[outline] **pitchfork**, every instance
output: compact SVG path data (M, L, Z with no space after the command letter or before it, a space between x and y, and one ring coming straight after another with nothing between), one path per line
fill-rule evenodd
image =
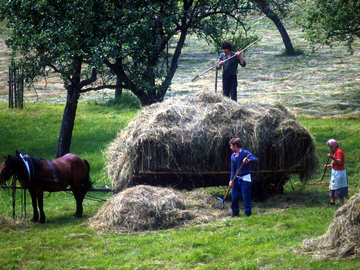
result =
M242 168L244 164L244 162L243 162L238 170L230 183L226 193L223 199L222 200L215 208L217 208L222 204L223 204L232 186L231 183L233 183L236 178L238 174ZM248 159L249 155L247 155L245 159Z
M213 66L200 74L197 75L190 81L193 82L199 78L201 76L211 70L217 67L218 64L217 64ZM240 51L240 53L244 51L256 43L261 39L263 38L261 37ZM228 61L234 57L238 55L235 54L234 55L224 61L224 62Z

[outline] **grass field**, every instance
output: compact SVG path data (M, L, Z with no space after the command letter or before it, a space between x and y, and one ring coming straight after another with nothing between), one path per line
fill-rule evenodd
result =
M254 202L254 214L249 218L230 219L226 218L205 224L192 224L186 227L169 230L134 234L102 234L88 227L85 221L105 203L90 199L84 202L84 218L75 220L71 215L75 210L75 202L71 194L63 192L49 194L44 202L47 220L44 225L28 222L31 217L30 197L27 197L26 221L23 221L24 211L21 207L20 192L17 193L16 211L17 219L12 221L12 196L10 191L0 190L0 269L357 269L360 259L318 261L300 251L302 240L322 235L326 231L337 208L329 207L328 189L326 185L312 186L302 185L295 176L286 184L284 194L275 196L264 202ZM345 153L350 195L359 193L360 153L359 95L360 91L359 72L360 48L357 42L354 55L349 55L343 47L320 48L313 53L293 24L285 22L294 46L303 50L305 54L294 57L282 57L283 44L274 25L260 19L255 32L265 40L244 54L248 63L247 67L240 70L239 101L245 104L256 102L261 103L279 101L296 113L300 121L314 136L320 161L325 163L327 150L326 141L330 138L337 139ZM0 113L1 117L0 144L0 153L13 155L16 149L36 157L54 158L63 113L65 92L57 79L53 77L36 85L25 92L25 106L23 110L7 109L6 80L6 65L9 53L5 48L1 47ZM136 109L108 107L94 104L108 100L114 94L110 90L84 95L78 108L71 148L73 152L88 160L91 165L91 176L96 187L111 185L104 170L107 146L117 134L137 113ZM179 63L179 68L167 97L199 90L214 91L214 74L208 73L192 84L192 78L217 62L217 55L204 42L190 36ZM98 199L110 198L110 193L91 193ZM313 181L319 181L324 170L320 167ZM227 187L220 187L221 192L225 193ZM217 90L221 92L221 84L219 80ZM204 191L212 193L212 188Z

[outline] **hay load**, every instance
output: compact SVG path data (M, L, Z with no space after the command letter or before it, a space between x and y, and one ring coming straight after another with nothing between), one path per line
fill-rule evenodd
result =
M116 138L108 148L108 157L107 170L114 190L118 191L137 184L145 184L167 186L190 189L197 187L219 186L226 185L229 178L231 151L227 142L233 137L240 137L243 143L244 148L249 150L259 158L259 164L253 167L254 176L262 186L267 183L272 182L278 184L285 181L287 176L291 173L299 173L304 181L310 177L317 165L317 159L313 137L297 120L293 114L280 104L243 104L235 102L221 95L204 92L197 93L168 99L161 103L154 104L143 109Z
M214 208L218 201L209 195L197 192L193 192L186 196L174 189L149 186L143 185L138 186L126 189L110 199L99 210L94 216L89 219L89 226L103 232L131 233L136 232L162 230L182 226L194 222L205 223L226 215L226 211L222 211Z
M334 218L327 231L324 235L318 237L313 239L308 239L303 241L303 252L313 252L313 259L321 260L321 259L359 257L360 255L360 194L356 194L349 199L349 201L336 211L334 215Z

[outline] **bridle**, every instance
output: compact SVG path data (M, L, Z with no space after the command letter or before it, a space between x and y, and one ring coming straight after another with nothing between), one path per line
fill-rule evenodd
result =
M4 170L0 170L0 183L2 183L4 181L8 181L11 177L13 174L13 172L11 168L9 172L6 176L5 174L2 178L1 176Z

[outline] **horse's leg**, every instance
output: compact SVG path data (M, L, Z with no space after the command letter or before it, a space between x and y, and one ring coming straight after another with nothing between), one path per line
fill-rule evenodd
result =
M33 218L30 220L33 222L37 222L39 218L39 214L37 208L36 194L35 190L31 189L29 189L29 192L31 196L32 201L33 213Z
M40 215L39 223L43 224L45 221L45 215L43 209L43 190L37 190L36 195L37 193L38 203Z
M81 218L83 213L83 208L82 204L85 196L86 190L85 193L82 189L82 191L73 190L73 194L75 198L76 202L76 211L73 215L74 217Z

